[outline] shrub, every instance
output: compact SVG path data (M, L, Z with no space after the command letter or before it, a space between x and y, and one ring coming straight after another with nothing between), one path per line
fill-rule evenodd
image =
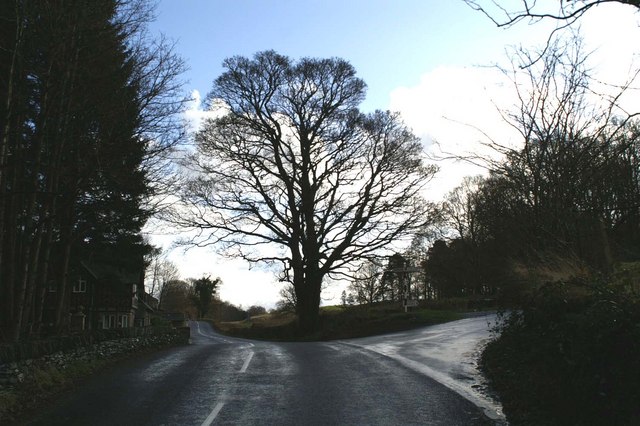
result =
M640 424L640 339L640 302L626 286L603 282L587 283L575 280L567 283L563 282L548 284L538 289L528 307L508 314L499 328L500 336L488 345L483 355L482 364L494 386L501 395L505 409L513 424L567 425L598 424Z

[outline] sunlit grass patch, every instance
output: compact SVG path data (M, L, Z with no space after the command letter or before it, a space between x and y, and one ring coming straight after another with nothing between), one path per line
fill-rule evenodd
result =
M322 314L339 314L345 312L348 308L343 306L337 305L332 305L330 306L321 306L320 310Z
M290 324L296 320L295 314L287 312L275 312L273 313L265 314L250 318L254 326L259 327L274 327L286 325Z
M400 304L382 304L373 306L323 306L320 310L320 329L312 335L300 335L297 331L296 316L292 313L277 312L253 317L247 320L232 322L219 322L213 324L219 331L228 335L239 337L281 341L302 340L331 340L367 336L397 331L455 320L462 317L459 313L448 310L435 310L423 308L412 308L415 309L406 313Z

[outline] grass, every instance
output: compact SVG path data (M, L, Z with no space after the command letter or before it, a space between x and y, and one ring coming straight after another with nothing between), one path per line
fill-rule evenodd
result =
M5 417L5 413L9 413L15 410L18 405L19 401L18 397L15 392L9 391L0 391L0 420Z
M31 372L22 383L17 383L13 389L0 392L0 424L5 422L10 423L17 420L24 414L54 398L62 392L71 388L81 380L89 376L94 372L108 365L118 359L111 360L94 360L88 361L78 360L69 362L63 370L53 366L31 366Z
M54 365L48 365L36 360L29 368L23 382L15 384L12 388L0 390L0 425L5 424L24 423L24 417L32 414L39 407L47 404L56 399L62 392L71 389L96 372L103 370L120 361L162 349L170 345L166 342L140 348L133 352L124 352L101 358L93 356L88 359L67 359L62 369Z
M231 322L212 322L215 328L222 333L231 336L264 340L285 341L310 341L343 339L375 335L398 331L460 319L461 315L458 311L421 308L414 308L405 314L402 307L397 304L382 304L371 307L363 306L330 306L322 307L320 311L320 329L312 335L301 335L297 332L296 317L293 313L280 312L257 316L243 321Z

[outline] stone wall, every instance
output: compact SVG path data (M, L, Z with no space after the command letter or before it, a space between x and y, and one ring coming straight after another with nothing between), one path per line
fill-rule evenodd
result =
M168 346L188 343L189 336L188 330L174 329L158 329L154 331L150 328L145 332L137 332L141 335L134 337L119 337L114 333L110 333L113 338L107 339L108 335L97 336L93 335L74 336L33 342L29 345L24 343L16 345L9 349L9 345L4 345L3 355L13 357L9 359L0 359L0 390L9 389L27 380L37 368L55 367L59 370L63 370L70 364L76 361L90 361L108 359L131 353L139 352L148 348ZM26 353L33 354L40 354L40 356L25 357ZM136 332L126 332L122 334L133 334Z
M58 352L69 352L79 348L87 347L100 342L125 338L144 337L169 334L175 334L180 332L171 327L130 327L132 328L111 329L90 331L62 336L52 337L44 339L31 339L23 341L5 344L0 344L0 364L38 358Z

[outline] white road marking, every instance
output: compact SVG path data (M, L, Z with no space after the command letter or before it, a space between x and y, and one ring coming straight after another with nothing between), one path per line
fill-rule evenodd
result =
M212 411L209 415L201 425L202 426L210 426L213 422L222 409L225 404L224 402L218 402Z
M230 343L230 341L226 339L215 336L213 336L209 334L207 334L201 331L200 328L199 322L196 322L197 328L198 333L203 336L216 341L224 343Z
M331 344L325 343L324 346L335 351L339 351L338 352L342 350L343 349L339 347L334 344Z
M251 351L247 358L246 358L242 367L240 370L240 373L245 373L248 367L250 362L252 359L254 355L254 353L255 352Z

